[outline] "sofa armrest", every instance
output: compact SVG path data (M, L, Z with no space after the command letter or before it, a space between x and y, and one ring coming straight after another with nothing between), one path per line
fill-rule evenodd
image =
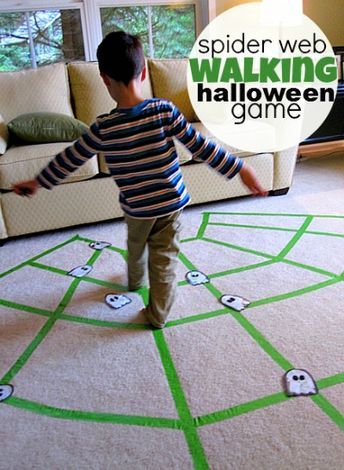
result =
M0 114L0 156L4 154L6 151L8 145L9 135L7 126L2 116Z
M278 190L291 187L293 177L297 156L298 145L291 148L280 151L274 153L274 161L273 190Z
M2 197L0 194L0 241L8 237L7 230L6 231L5 221L2 210Z

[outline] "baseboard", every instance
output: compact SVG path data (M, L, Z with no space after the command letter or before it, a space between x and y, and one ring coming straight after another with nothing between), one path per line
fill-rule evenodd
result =
M344 140L337 140L339 141L326 142L300 146L298 152L298 159L303 160L310 158L325 157L330 155L336 153L344 152Z

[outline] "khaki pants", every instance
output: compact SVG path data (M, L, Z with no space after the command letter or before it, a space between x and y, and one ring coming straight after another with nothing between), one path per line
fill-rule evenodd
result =
M125 215L128 231L128 272L129 290L135 290L143 286L146 281L147 264L150 286L149 303L145 310L146 319L155 327L162 328L172 307L176 292L176 269L179 251L179 234L181 225L179 219L182 210L166 216L152 219L138 219Z

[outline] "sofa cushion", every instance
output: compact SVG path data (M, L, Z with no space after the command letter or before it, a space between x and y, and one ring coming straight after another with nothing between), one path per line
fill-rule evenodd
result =
M158 98L165 98L171 100L184 115L189 122L199 121L190 101L187 89L187 71L188 59L150 59L148 62L154 96Z
M25 113L38 112L55 112L73 116L70 100L69 86L66 67L63 63L46 66L41 68L12 72L4 72L0 73L0 109L5 122L8 122L17 116Z
M7 148L8 140L9 136L8 133L8 129L6 124L2 116L0 114L0 155L4 154Z
M19 197L14 194L6 194L0 199L7 232L2 237L15 236L28 233L49 230L81 224L89 223L121 217L123 213L118 201L118 190L111 177L104 179L79 182L57 186L53 191L41 190L31 199ZM1 234L1 217L0 219L0 238Z
M70 81L71 91L74 103L76 117L82 121L89 125L95 121L96 117L102 114L108 113L116 107L116 103L111 97L100 76L97 62L75 62L68 64L68 70ZM143 94L144 98L149 98L153 97L149 76L147 73L147 77L143 83Z
M238 175L229 181L222 175L215 171L206 164L196 164L194 165L185 165L182 170L185 184L191 196L191 200L192 204L216 201L250 194L249 190L243 183L241 179ZM272 153L264 153L257 155L247 156L247 162L253 168L260 183L265 190L272 190L273 180L274 157Z
M38 144L26 146L12 146L0 159L0 189L9 189L16 182L35 178L40 171L50 162L54 156L66 147L66 143L54 143L50 144ZM62 182L67 183L74 181L81 181L92 177L98 174L98 165L96 157L90 160L74 173Z
M21 143L42 143L65 142L70 142L79 138L88 128L84 123L70 116L58 113L27 113L17 117L8 123L8 127L10 134L14 141Z

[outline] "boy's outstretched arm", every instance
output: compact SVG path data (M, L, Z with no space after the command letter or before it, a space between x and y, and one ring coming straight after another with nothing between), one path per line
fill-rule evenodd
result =
M246 185L253 195L266 196L267 193L260 184L252 168L240 158L235 157L219 145L199 133L185 118L175 106L171 103L172 109L172 113L170 129L171 134L174 136L190 150L194 159L208 163L211 167L226 177L230 179L234 177L238 172L242 182Z
M35 179L21 182L14 184L12 188L15 193L19 195L25 195L30 197L36 194L39 188L43 187L50 190L56 185L60 184L64 179L85 163L97 153L102 150L102 144L97 123L94 123L87 132L82 135L78 140L61 152L39 173Z
M263 197L268 195L268 191L267 191L262 187L255 174L252 168L252 167L245 163L244 163L240 171L239 170L239 175L242 181L251 192L254 196L263 196Z
M34 196L37 192L39 188L39 184L37 180L33 179L33 180L24 181L19 183L14 184L12 188L15 193L22 196L24 195L30 197Z

